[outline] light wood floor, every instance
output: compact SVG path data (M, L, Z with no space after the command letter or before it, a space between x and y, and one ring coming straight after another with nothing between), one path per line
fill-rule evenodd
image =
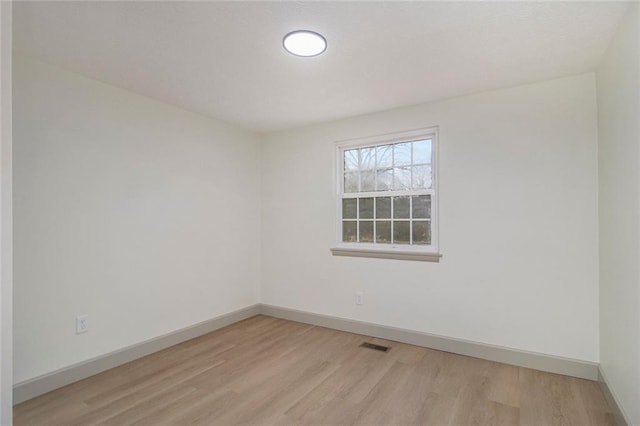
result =
M264 316L257 316L65 387L16 406L14 412L15 425L36 425L53 424L76 425L102 424L117 425L141 424L148 425L232 424L401 425L407 424L426 425L568 425L613 425L613 418L597 383L373 338ZM393 347L388 353L358 347L364 340Z

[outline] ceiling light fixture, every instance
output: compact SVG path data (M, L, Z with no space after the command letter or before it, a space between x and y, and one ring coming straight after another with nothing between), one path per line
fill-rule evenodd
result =
M283 45L286 50L293 55L305 57L310 57L319 55L325 51L327 47L326 39L321 35L315 32L306 30L298 30L286 34L283 39Z

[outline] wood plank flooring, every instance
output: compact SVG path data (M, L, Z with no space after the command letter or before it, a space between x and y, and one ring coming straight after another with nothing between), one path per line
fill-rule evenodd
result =
M140 359L25 402L14 407L14 425L233 425L237 424L290 425L296 424L339 425L614 425L613 416L597 383L453 354L264 316L257 316ZM359 347L364 340L392 347L387 353Z

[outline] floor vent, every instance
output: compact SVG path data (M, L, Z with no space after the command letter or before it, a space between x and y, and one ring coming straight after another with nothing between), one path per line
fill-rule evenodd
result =
M367 342L363 342L360 346L361 347L367 348L383 352L388 352L391 348L387 346L384 346L371 343Z

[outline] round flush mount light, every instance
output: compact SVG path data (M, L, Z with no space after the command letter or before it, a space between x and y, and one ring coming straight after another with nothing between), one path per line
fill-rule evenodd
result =
M283 45L286 50L293 55L305 57L310 57L319 55L325 51L327 47L326 39L321 35L315 32L306 30L298 30L286 34L283 39Z

